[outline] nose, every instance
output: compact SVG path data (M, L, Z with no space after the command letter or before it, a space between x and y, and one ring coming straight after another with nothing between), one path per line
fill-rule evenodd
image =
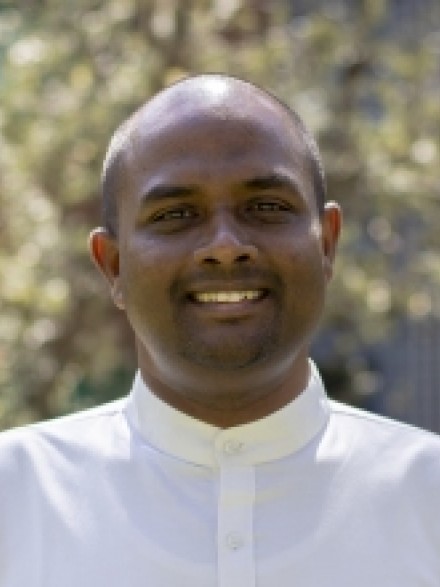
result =
M255 260L258 254L256 246L245 241L243 231L236 225L236 221L222 217L213 222L214 225L210 231L208 237L201 246L198 247L194 253L194 260L199 264L224 265L226 266Z

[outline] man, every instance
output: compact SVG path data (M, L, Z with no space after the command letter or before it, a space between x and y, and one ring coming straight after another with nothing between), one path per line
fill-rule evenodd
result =
M0 587L121 587L251 587L438 587L440 583L440 438L330 401L309 355L310 342L321 316L341 225L341 213L337 204L326 201L323 175L315 143L296 115L272 96L246 82L219 74L190 77L161 92L131 117L113 136L103 169L104 227L94 231L90 239L92 256L108 282L116 306L125 312L135 334L139 369L128 398L83 413L4 434L0 446Z

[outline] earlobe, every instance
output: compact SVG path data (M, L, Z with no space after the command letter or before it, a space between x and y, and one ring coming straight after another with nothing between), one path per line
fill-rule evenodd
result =
M121 309L124 309L123 296L120 286L119 271L119 251L117 241L113 236L109 234L108 230L102 227L98 227L92 231L89 237L89 247L91 256L93 261L99 270L103 275L109 284L112 298L116 306Z
M111 294L113 301L117 308L121 310L125 310L124 300L122 291L120 287L120 283L119 278L115 278L111 287Z

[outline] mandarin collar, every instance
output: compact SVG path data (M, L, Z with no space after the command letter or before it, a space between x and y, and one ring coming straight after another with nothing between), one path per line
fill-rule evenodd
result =
M222 429L194 418L177 410L161 400L151 392L144 382L139 370L136 375L127 402L126 411L129 422L153 448L172 457L196 464L214 467L228 465L254 465L279 459L298 451L310 441L327 423L329 416L329 405L323 384L315 365L311 362L310 375L308 385L301 394L286 406L264 418L245 424L226 429Z

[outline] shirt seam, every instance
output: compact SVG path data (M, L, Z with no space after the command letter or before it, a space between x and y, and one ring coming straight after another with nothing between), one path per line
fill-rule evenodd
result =
M389 418L380 414L376 414L363 409L358 408L333 400L329 400L330 408L330 415L336 414L363 421L367 421L385 426L391 429L397 429L411 431L417 434L423 433L422 435L437 439L439 437L434 433L423 429L415 425L409 423L403 422Z

